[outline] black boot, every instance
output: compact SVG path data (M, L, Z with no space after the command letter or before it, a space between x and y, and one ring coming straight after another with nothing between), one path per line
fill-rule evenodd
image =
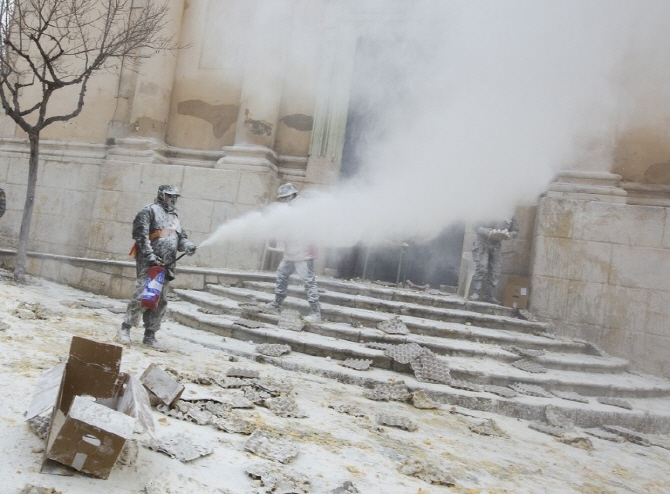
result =
M143 340L143 344L151 347L157 350L162 351L167 351L166 347L162 344L156 339L154 331L145 330Z

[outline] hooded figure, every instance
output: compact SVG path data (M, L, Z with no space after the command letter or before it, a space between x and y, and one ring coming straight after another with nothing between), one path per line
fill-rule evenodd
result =
M473 292L469 299L473 300L481 300L499 304L500 302L495 298L495 294L502 267L502 241L514 238L518 235L518 226L514 215L510 215L508 219L498 223L482 224L476 228L477 235L473 244L472 254L475 265L475 272L473 278Z
M175 267L178 250L192 256L196 251L196 245L191 242L183 230L175 209L176 202L179 196L178 189L172 185L161 185L154 203L145 206L136 214L133 224L132 235L135 242L130 254L135 256L137 276L134 293L127 307L125 318L116 338L123 344L130 343L130 328L138 325L140 316L143 315L144 331L143 344L160 347L155 336L160 327L167 305L166 295L169 283L175 276ZM142 307L140 298L149 269L154 266L162 266L166 269L164 286L155 309L146 309Z
M321 320L319 297L314 270L314 260L317 256L315 246L288 240L284 244L284 254L282 260L277 269L277 277L275 289L275 300L267 304L266 308L274 312L280 312L282 304L287 295L288 283L290 277L293 272L297 273L303 282L311 312L304 320L310 322ZM298 193L292 183L285 183L278 188L276 201L287 203L297 198Z

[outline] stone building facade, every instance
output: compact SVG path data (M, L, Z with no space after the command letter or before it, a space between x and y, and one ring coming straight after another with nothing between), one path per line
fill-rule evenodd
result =
M352 9L350 18L329 15L333 1L293 2L280 19L275 11L258 16L237 0L170 0L171 31L184 49L147 58L135 71L127 67L98 75L89 90L84 110L77 119L48 127L42 134L41 160L30 244L30 272L117 297L126 297L131 290L134 270L128 258L131 222L137 210L154 199L158 184L175 183L181 190L180 213L192 239L198 244L223 223L271 202L278 183L290 180L300 187L337 182L340 173L357 36L371 19L400 23L405 13L391 8ZM536 317L554 322L556 334L586 339L615 355L629 358L636 368L670 378L670 140L666 131L634 130L621 139L615 161L607 172L588 170L561 173L535 205L518 209L522 235L507 245L502 289L508 275L522 275L530 279L530 309ZM0 181L7 194L7 211L0 224L0 256L7 266L17 242L27 182L27 144L20 130L7 117L0 118ZM177 278L180 285L200 287L208 275L198 275L198 269L258 270L263 256L264 245L226 246L184 260L192 275ZM469 251L473 234L466 232L462 251ZM67 100L57 102L66 109Z

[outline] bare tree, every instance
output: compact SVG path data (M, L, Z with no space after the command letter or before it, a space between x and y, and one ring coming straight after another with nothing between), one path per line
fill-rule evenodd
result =
M71 120L81 113L89 80L96 72L126 64L132 67L139 59L146 58L160 51L174 48L171 37L163 34L168 12L167 2L158 4L151 0L0 0L0 102L4 110L28 136L30 149L28 185L15 262L14 279L21 282L25 280L25 267L36 188L39 157L39 140L42 129L55 122ZM52 114L49 110L49 104L56 94L73 99L70 113Z

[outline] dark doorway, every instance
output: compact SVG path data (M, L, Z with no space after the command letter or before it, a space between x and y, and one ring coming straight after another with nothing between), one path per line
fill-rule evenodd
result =
M345 181L355 179L365 170L365 151L369 142L376 142L383 139L389 114L402 114L397 107L403 103L404 88L407 83L404 67L398 66L398 60L406 59L406 51L411 48L402 40L360 38L357 45L353 79L343 147L340 180ZM432 240L420 240L411 239L372 246L362 244L332 251L327 266L336 271L338 277L345 279L361 278L394 283L410 280L417 285L429 284L435 288L441 285L457 286L465 225L445 225L443 231Z

